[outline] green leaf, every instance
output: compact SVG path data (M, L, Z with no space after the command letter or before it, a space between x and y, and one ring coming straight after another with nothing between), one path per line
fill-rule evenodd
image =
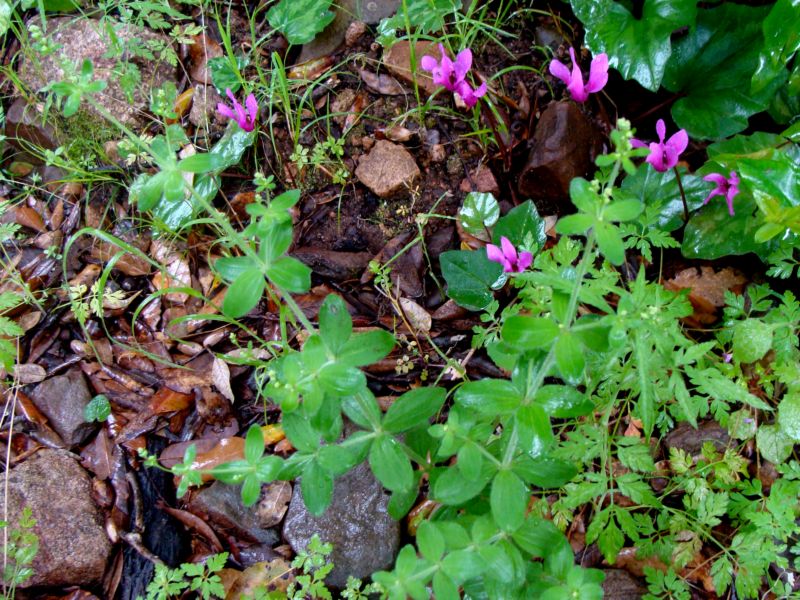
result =
M513 469L524 481L545 489L558 489L575 477L578 471L573 464L560 459L544 456L535 458L519 457L513 462Z
M555 553L560 549L569 547L565 537L552 522L544 519L529 516L521 527L516 530L512 535L513 540L526 552L533 558L542 558Z
M625 79L635 79L645 88L654 92L659 89L671 51L670 36L679 28L693 24L696 13L696 0L645 0L641 19L635 19L624 4L608 0L572 0L571 4L576 15L586 27L585 43L595 55L605 51L609 56L609 65L617 69Z
M245 445L244 449L245 459L249 464L254 465L258 463L264 452L264 438L261 429L257 424L252 424L248 430L245 439Z
M618 199L605 209L603 213L603 218L610 221L619 222L630 221L638 216L642 212L644 205L636 199Z
M98 394L84 407L84 421L91 423L92 422L103 422L111 415L111 408L109 400L104 394Z
M374 474L384 487L392 491L406 490L414 484L414 477L411 463L398 442L393 437L382 435L375 439L370 449L368 460Z
M256 269L248 269L240 274L237 278L230 286L223 301L222 309L224 314L230 317L237 318L244 316L258 303L264 292L266 284L264 277L260 270Z
M434 479L432 487L434 499L446 505L461 505L478 495L485 487L496 470L485 460L480 477L472 481L465 479L459 470L455 468L448 468Z
M764 257L770 252L767 245L756 241L754 236L760 225L759 220L753 217L754 204L737 205L738 196L735 200L735 215L730 217L725 201L710 202L691 217L685 229L681 250L684 257L711 260L726 256L743 255L752 252Z
M352 331L352 320L348 312L344 301L337 295L333 294L329 294L325 299L319 311L319 321L320 335L328 349L336 356L350 338Z
M753 363L763 358L772 346L773 340L773 330L771 326L758 319L748 319L736 323L734 327L733 344L733 353L735 358L741 362L746 363Z
M217 259L214 263L214 267L222 279L228 282L234 282L243 272L257 268L257 263L250 258L243 255L239 257L224 257Z
M477 480L480 476L483 466L483 456L477 444L471 441L467 441L459 450L457 454L457 459L456 466L463 475L465 479L472 481Z
M375 363L390 353L395 344L395 339L389 332L382 330L377 330L354 334L341 349L337 357L341 363L356 367L364 366Z
M500 470L493 480L490 497L490 504L493 517L498 526L505 531L513 532L521 526L525 518L525 512L531 496L527 486L516 474L509 470Z
M563 331L559 337L555 345L555 352L556 364L563 379L567 382L576 385L582 381L585 364L584 354L584 350L576 336L567 331Z
M542 407L546 413L555 418L567 418L581 416L589 414L595 406L585 394L570 386L558 385L543 385L537 392L535 398L536 403Z
M281 32L291 45L302 45L310 42L334 19L335 14L329 10L332 0L281 0L278 4L272 7L267 14L268 21L271 27Z
M301 482L301 490L304 503L311 514L315 516L319 516L323 514L331 502L333 491L333 478L329 472L324 469L315 461L310 461L303 470Z
M766 88L756 96L751 95L750 82L758 63L759 52L763 45L762 22L769 7L751 7L728 2L716 8L698 11L696 26L684 37L677 42L664 74L663 85L670 91L682 95L672 106L671 113L678 126L687 130L690 137L708 139L722 139L745 129L750 116L765 109L774 90Z
M460 583L480 575L485 570L485 565L479 556L474 552L470 550L457 550L447 554L442 561L442 571L455 581Z
M484 233L496 223L500 214L499 204L491 193L469 192L465 198L462 207L458 213L460 219L464 230L471 235L479 235Z
M501 336L504 342L514 347L524 351L549 348L553 341L559 334L559 325L549 318L515 315L506 319L501 330Z
M478 311L484 309L494 298L491 290L505 280L502 265L488 260L485 250L469 251L454 250L445 252L440 255L442 274L447 283L447 295L461 306L470 310Z
M234 94L241 88L241 82L239 74L249 63L248 56L238 55L235 58L236 68L234 69L230 59L226 56L210 58L206 63L211 76L211 80L218 93L225 94L226 89L230 89Z
M327 391L342 395L352 395L357 393L366 386L366 379L363 372L356 368L350 367L338 362L334 363L330 363L323 367L318 374L319 382Z
M624 545L624 536L617 525L614 519L610 519L608 523L599 536L597 542L599 548L607 562L613 565L616 561L617 555Z
M528 200L510 210L507 214L500 218L493 232L493 239L495 244L499 246L501 237L507 237L519 251L528 251L535 255L539 252L546 242L546 232L545 221L540 216L533 202Z
M433 562L438 562L443 556L445 549L445 540L442 534L436 526L428 521L423 521L417 529L416 541L421 554L427 559Z
M791 455L795 441L784 433L778 425L771 424L769 425L759 425L756 435L756 441L758 449L762 457L776 465L781 464Z
M795 392L793 393L787 393L781 401L778 407L778 421L782 432L787 436L796 442L800 442L800 393Z
M303 293L309 290L311 283L311 269L300 261L292 257L284 256L272 262L266 271L266 275L272 283L281 288L292 293Z
M183 159L178 162L178 168L182 171L192 173L204 173L213 171L224 168L224 158L218 154L210 153L201 153L190 156Z
M438 412L444 403L446 396L446 390L436 387L420 387L407 392L395 400L388 409L383 420L383 429L392 433L399 433L423 424L427 424L429 418Z
M244 478L241 489L241 499L244 506L252 506L257 502L260 495L261 486L261 482L255 473L251 473Z
M244 153L253 143L256 135L257 129L249 132L245 131L234 122L231 122L223 135L215 145L211 148L210 153L221 156L222 160L220 169L224 169L239 164ZM198 185L196 180L195 186L197 189Z
M531 457L541 456L548 451L554 441L554 437L549 418L541 406L534 404L521 406L517 411L516 416L519 439L518 446Z
M460 600L461 596L458 590L458 586L446 574L441 571L439 571L434 574L433 581L433 587L434 597L438 600Z
M649 447L633 437L633 443L627 442L623 445L621 441L618 451L618 456L621 463L626 467L635 471L647 473L651 473L655 471L655 465ZM627 441L627 438L622 439Z
M755 93L759 92L771 85L775 79L784 78L786 73L785 69L792 57L800 48L800 4L795 0L777 0L762 23L762 30L765 42L760 54L758 68L752 77L751 91Z
M495 416L513 413L520 405L523 399L518 389L509 380L495 379L483 379L478 381L465 383L456 391L455 400L458 404L475 410L484 415Z
M380 409L372 392L365 388L354 396L346 397L342 400L342 408L348 418L361 427L368 429L373 429L374 424L380 424L381 414Z
M596 222L595 227L596 237L598 246L601 252L613 265L617 266L621 265L625 258L624 246L623 241L618 228L611 224L606 222Z

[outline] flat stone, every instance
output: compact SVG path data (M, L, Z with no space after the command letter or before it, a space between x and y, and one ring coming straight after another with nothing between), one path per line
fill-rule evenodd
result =
M692 456L698 455L706 442L711 442L717 451L723 451L730 445L730 438L728 430L712 419L698 424L697 430L687 422L682 422L666 436L665 443L668 448L680 448Z
M409 40L402 40L397 42L384 52L383 59L384 64L391 74L405 82L413 85L415 78L411 68L411 48ZM419 88L429 95L434 93L440 86L434 83L430 74L421 68L421 60L424 55L434 56L438 61L442 56L437 43L431 42L417 41L414 46L416 63L416 81Z
M340 281L357 278L367 267L372 256L366 252L348 252L336 251L313 247L304 247L293 250L291 254L308 266L316 273L326 278Z
M379 140L368 154L362 157L355 172L358 179L379 197L384 198L390 198L402 196L408 196L411 189L421 175L420 171L413 157L403 146L383 140Z
M88 474L68 452L45 449L8 471L8 505L11 527L15 528L24 507L29 507L36 522L33 531L39 538L39 549L32 563L34 575L23 583L21 587L74 585L88 587L98 583L102 578L111 549L111 544L105 532L102 517L92 500L92 485ZM0 485L0 505L5 501L4 491Z
M460 190L466 193L472 192L489 193L498 196L500 191L498 184L490 168L487 165L483 164L470 173L470 178L465 178L460 185Z
M555 102L549 104L542 114L535 131L528 160L520 175L519 188L521 196L553 203L556 210L568 202L570 181L576 177L588 175L593 166L594 159L600 148L600 140L598 132L577 105L572 102ZM546 209L542 214L550 214Z
M216 482L211 485L202 489L191 497L188 506L189 510L200 515L223 531L227 530L235 536L263 544L272 545L278 542L278 536L275 530L264 527L263 515L259 515L259 506L264 497L267 485L262 486L262 496L253 507L245 507L241 499L241 486L229 485L220 482Z
M156 43L170 46L170 39L165 35L148 29L120 23L110 20L105 26L95 19L66 17L57 17L46 20L50 41L61 49L47 56L30 53L25 55L18 72L21 81L35 92L50 83L63 80L65 71L60 67L62 59L76 65L79 71L84 60L90 60L94 68L94 79L107 81L108 87L92 97L125 125L136 125L145 120L145 112L149 106L149 90L157 88L169 81L176 81L174 68L164 61L155 61L134 57L127 59L139 68L141 75L141 84L136 86L132 103L128 100L112 70L117 66L118 59L106 55L111 53L106 27L113 27L123 47L135 40L140 44ZM87 103L83 104L95 115L102 116ZM36 18L30 22L39 22Z
M82 372L78 369L72 369L64 375L53 377L42 382L32 391L31 396L35 405L48 419L51 425L69 448L82 443L96 429L93 424L84 422L84 409L89 403L92 397Z
M348 575L363 579L375 571L391 567L399 549L400 539L400 525L388 515L389 495L372 474L368 464L365 462L335 480L332 503L322 515L317 517L310 514L303 501L300 486L295 486L293 497L284 523L283 534L295 552L305 549L313 535L317 533L321 540L333 544L332 562L335 566L325 581L330 585L339 588L345 587Z

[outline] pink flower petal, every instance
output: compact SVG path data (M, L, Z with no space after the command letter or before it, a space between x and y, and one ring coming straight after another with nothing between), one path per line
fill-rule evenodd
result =
M556 59L553 59L549 66L549 70L552 75L559 79L564 83L568 85L570 82L570 72L568 68L562 63Z
M533 258L532 253L528 252L521 252L517 264L518 272L521 272L525 270L532 264Z
M217 107L217 111L222 115L230 119L236 120L237 117L233 109L222 103L218 103Z
M468 48L466 48L457 54L454 65L454 70L457 83L458 82L463 81L471 67L472 63L472 51Z
M422 58L420 63L422 68L427 71L432 71L439 66L439 62L433 57L425 54Z
M659 119L656 124L656 129L659 140L659 142L663 143L665 138L666 132L666 128L665 123L663 119Z
M666 172L669 168L665 160L663 144L654 142L649 144L650 153L645 160L653 166L658 172Z
M635 138L632 138L630 141L632 147L635 148L640 148L647 147L648 143L642 141Z
M601 90L606 85L608 78L608 57L604 52L594 57L591 63L589 79L586 86L586 92L595 93Z
M502 250L498 246L491 244L487 244L486 249L487 253L487 257L490 261L498 263L502 265L505 272L508 272L511 266L505 257Z
M257 117L259 111L259 107L255 95L251 93L247 97L245 103L250 120L250 122L254 124Z
M703 180L709 182L713 183L718 186L722 186L726 182L726 178L721 174L716 173L712 173L703 177Z
M678 155L684 151L688 145L688 133L683 129L681 129L672 135L666 143L667 147Z
M503 254L508 261L512 263L516 262L518 258L517 252L514 246L510 240L507 237L503 236L501 238L501 245Z

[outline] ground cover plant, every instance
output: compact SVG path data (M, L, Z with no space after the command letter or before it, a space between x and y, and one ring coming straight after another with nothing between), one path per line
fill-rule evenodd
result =
M800 483L800 304L796 282L800 228L799 7L798 2L592 1L550 2L411 0L366 3L323 0L221 3L210 1L0 2L0 31L4 36L2 99L0 357L3 379L3 584L6 598L546 598L798 598Z

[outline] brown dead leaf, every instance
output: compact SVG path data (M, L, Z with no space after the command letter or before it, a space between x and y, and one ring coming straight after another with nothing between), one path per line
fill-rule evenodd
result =
M176 98L173 109L177 115L177 119L166 119L166 124L173 124L178 122L188 111L191 106L195 89L194 87L189 87Z
M282 521L292 497L292 485L287 481L282 481L274 481L262 487L261 495L255 509L260 528L261 527L265 529L273 527Z
M226 588L225 600L238 600L243 597L248 598L256 597L256 592L260 587L268 592L284 592L294 580L294 575L291 566L281 558L276 558L271 561L256 563L241 573L232 584L230 589Z
M417 303L407 298L400 298L399 304L403 314L413 329L419 332L430 332L432 324L432 318L429 312Z
M40 233L44 233L46 229L42 216L33 208L28 206L16 206L5 212L0 220L5 223L12 222Z
M212 381L214 385L221 394L233 404L235 400L235 398L230 385L230 371L226 362L219 358L215 358L212 364Z
M135 277L149 274L151 270L150 265L144 258L127 253L117 246L106 242L99 242L91 249L91 254L92 258L105 263L117 254L122 253L122 256L115 262L114 269L126 275Z
M325 56L320 58L314 59L294 66L288 71L287 76L289 79L312 80L317 78L328 70L334 62L332 56Z
M14 378L21 384L29 384L41 382L46 378L46 370L42 367L40 365L28 363L14 365Z
M81 462L84 467L95 474L96 477L101 480L106 480L110 478L114 467L113 445L105 426L98 433L90 444L87 445L81 453Z
M167 387L163 387L156 391L150 399L150 409L153 414L159 415L184 410L191 405L194 399L194 395L173 390Z
M189 55L191 63L189 74L194 81L208 85L212 84L210 73L207 64L209 59L221 57L224 55L224 50L219 44L204 33L193 37L194 43L188 46Z
M359 74L362 80L370 90L376 93L384 95L403 95L405 91L401 84L392 76L385 74L376 74L364 69L359 69Z
M717 319L716 310L725 304L724 295L726 291L731 291L736 294L741 294L747 280L744 275L732 268L727 267L717 271L708 266L703 266L698 269L694 267L682 270L671 279L664 282L664 287L670 291L690 290L689 299L694 308L693 321L697 325L714 323Z

